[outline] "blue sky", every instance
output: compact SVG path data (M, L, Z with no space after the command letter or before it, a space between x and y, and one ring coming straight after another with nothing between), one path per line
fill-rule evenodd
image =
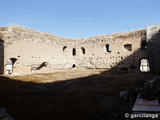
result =
M0 26L20 25L37 30L42 32L46 32L61 36L73 38L81 38L99 35L108 34L119 32L127 32L141 28L145 28L147 25L154 24L160 24L160 0L0 0L0 16L1 14L0 22Z

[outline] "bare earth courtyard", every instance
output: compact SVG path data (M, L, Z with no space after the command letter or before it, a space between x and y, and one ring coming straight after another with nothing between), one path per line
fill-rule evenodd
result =
M51 73L42 73L19 76L0 76L0 107L5 107L10 114L17 120L63 120L67 119L74 120L106 120L124 119L125 105L124 101L120 99L119 94L120 90L125 90L132 86L140 86L147 80L153 77L153 75L148 73L139 73L113 72L106 72L103 70L98 69L96 70L83 70L73 69L71 70L67 70L59 71Z
M25 74L20 74L16 75L16 74L12 76L7 76L10 77L12 79L17 79L21 80L25 82L41 83L46 83L57 82L67 80L78 78L85 77L95 74L99 74L105 70L101 69L96 69L98 70L94 69L96 70L92 69L88 70L84 69L72 69L68 70L56 70L55 72L49 73L39 73L24 75Z

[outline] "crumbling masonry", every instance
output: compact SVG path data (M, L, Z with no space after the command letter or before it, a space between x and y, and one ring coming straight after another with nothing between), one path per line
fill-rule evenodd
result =
M94 37L82 39L72 39L60 37L53 35L45 33L38 32L33 30L22 27L15 26L5 27L0 28L0 74L6 73L8 63L13 65L13 73L20 73L43 72L51 72L54 70L61 69L84 68L95 69L120 70L124 70L139 71L140 60L144 58L148 59L150 63L151 71L160 72L159 68L160 68L159 60L160 56L160 44L159 40L160 36L160 26L150 26L145 29L131 32L127 33L121 33L109 35L106 35Z

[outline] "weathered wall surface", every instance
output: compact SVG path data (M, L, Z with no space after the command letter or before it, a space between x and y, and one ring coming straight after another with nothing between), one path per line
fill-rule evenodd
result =
M139 60L145 57L146 57L146 50L144 49L142 49L142 42L145 41L146 35L145 30L139 30L141 31L137 31L129 33L113 34L115 35L102 36L85 39L84 41L80 42L79 42L77 46L84 47L86 50L86 54L84 55L77 56L75 59L77 66L91 68L112 68L116 66L118 70L124 67L129 69L130 66L133 66L138 68ZM107 46L110 46L110 51L107 51ZM124 47L126 46L129 48L128 49ZM79 49L80 51L80 48L76 48Z
M3 42L0 38L0 74L3 74L4 64L4 51Z
M150 65L151 71L152 72L156 73L160 73L160 25L155 25L151 26L148 26L147 29L147 52Z
M70 52L70 54L67 54L63 51L63 46L67 45L68 47L72 47L74 46L72 40L55 36L49 34L37 32L32 30L20 27L16 27L10 26L5 32L4 53L5 54L4 59L4 64L6 65L9 58L16 58L17 60L15 64L14 63L15 70L16 68L15 72L19 68L22 68L27 69L27 73L28 71L28 66L32 70L33 67L37 67L44 62L50 63L48 65L48 67L50 70L55 69L67 68L71 68L74 61L72 58L72 52L70 51L65 51L68 53ZM22 70L19 72L24 72L24 70ZM18 66L19 67L17 69L16 67Z
M12 58L16 59L14 66L13 72L21 73L36 71L42 72L43 71L47 71L49 72L55 69L66 69L74 67L93 68L93 69L98 68L105 68L109 69L116 66L116 69L120 69L125 67L127 69L133 68L135 69L139 69L139 62L142 58L146 57L146 49L143 48L142 44L146 39L146 30L141 30L128 33L124 33L94 37L83 39L72 39L60 37L45 33L37 32L26 28L20 27L11 26L3 29L4 41L4 65L8 64L7 63L8 59ZM43 67L43 69L39 69L44 63L47 67Z

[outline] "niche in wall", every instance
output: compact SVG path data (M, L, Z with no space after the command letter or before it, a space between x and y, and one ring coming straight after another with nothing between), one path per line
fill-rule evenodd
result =
M132 44L125 44L124 47L124 49L128 51L132 51Z
M75 68L77 66L74 64L73 63L72 68Z
M83 47L81 47L82 53L85 54L85 48Z
M67 46L64 46L63 49L64 52L67 48Z

